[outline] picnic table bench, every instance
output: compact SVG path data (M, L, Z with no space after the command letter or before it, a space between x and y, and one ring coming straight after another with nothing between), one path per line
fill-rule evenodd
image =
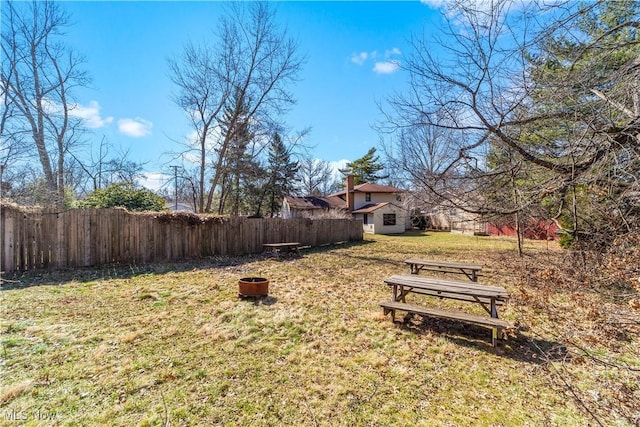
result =
M404 262L409 265L411 275L412 274L418 274L421 270L438 271L436 272L463 274L467 276L471 281L476 282L480 272L482 269L482 265L451 262L437 260L415 259L408 259Z
M281 253L291 253L295 252L299 256L300 254L299 249L301 245L299 242L282 242L280 243L271 243L263 244L263 249L267 252L272 254L279 258Z
M391 300L380 303L385 315L390 312L395 323L395 311L399 310L424 316L444 318L478 325L490 328L492 332L492 344L495 348L498 339L504 338L504 329L511 327L510 323L498 318L497 307L505 303L509 297L507 291L502 287L482 285L475 283L448 280L412 275L392 275L383 281L392 288ZM462 301L480 304L490 317L462 312L444 310L416 304L407 303L406 298L410 293Z

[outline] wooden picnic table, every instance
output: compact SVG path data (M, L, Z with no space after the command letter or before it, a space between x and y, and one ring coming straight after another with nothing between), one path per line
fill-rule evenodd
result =
M271 243L263 244L263 249L279 258L281 253L289 253L294 252L298 255L300 255L299 249L301 245L299 242L282 242L280 243Z
M503 331L512 325L498 317L497 307L505 303L509 298L507 291L502 287L481 285L477 283L447 280L414 275L392 275L383 281L392 288L391 300L380 303L383 308L385 315L391 312L393 321L395 321L395 311L399 310L426 316L445 318L492 328L492 345L496 347L496 341L504 336ZM410 304L406 302L406 297L412 293L480 304L489 315L489 317L461 312L447 311L418 304Z
M448 273L465 274L472 282L477 282L479 274L483 267L482 265L435 260L419 259L412 258L404 261L409 266L411 274L417 274L422 270L427 270Z

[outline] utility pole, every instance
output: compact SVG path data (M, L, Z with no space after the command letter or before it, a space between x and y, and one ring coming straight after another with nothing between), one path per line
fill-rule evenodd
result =
M177 165L170 165L170 167L174 169L174 201L175 211L179 210L178 209L178 185L177 181L178 177L178 170L179 166Z

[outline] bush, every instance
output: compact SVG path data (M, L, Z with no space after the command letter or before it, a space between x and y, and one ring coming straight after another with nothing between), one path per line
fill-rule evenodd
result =
M103 208L122 207L132 211L159 211L166 210L167 208L165 199L149 190L142 188L136 188L132 183L119 183L110 185L104 189L97 190L89 194L83 201L79 202L79 207L84 208Z

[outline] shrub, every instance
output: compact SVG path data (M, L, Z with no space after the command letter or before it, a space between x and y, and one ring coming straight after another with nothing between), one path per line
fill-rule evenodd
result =
M128 183L119 183L110 185L104 189L99 189L89 194L83 201L79 202L79 207L84 208L101 208L122 207L132 211L159 211L166 210L167 208L165 199L149 190L144 188L136 188L134 184Z

